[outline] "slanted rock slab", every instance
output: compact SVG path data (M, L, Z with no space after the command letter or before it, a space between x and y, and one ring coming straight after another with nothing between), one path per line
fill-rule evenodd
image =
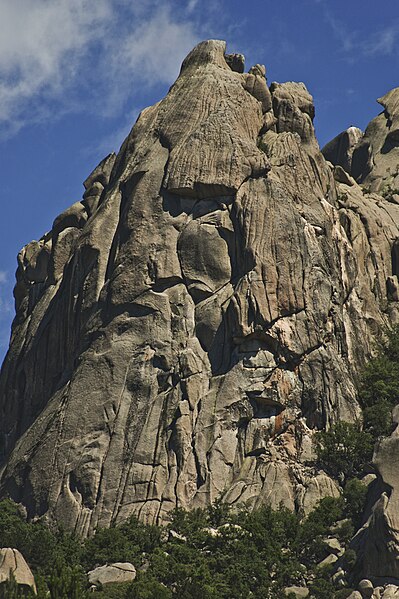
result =
M88 580L91 585L102 586L113 583L124 583L133 581L136 577L136 569L133 564L126 562L117 562L115 563L98 567L93 570L88 572Z
M29 567L22 554L17 549L7 548L0 548L0 584L10 579L10 572L12 573L18 585L28 587L36 593L36 587L33 575Z

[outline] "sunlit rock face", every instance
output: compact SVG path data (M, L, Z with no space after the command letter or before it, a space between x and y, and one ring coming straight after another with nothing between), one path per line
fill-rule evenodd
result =
M341 174L321 154L313 131L314 101L302 83L266 84L264 66L256 65L245 73L242 55L225 55L225 42L211 40L198 45L184 61L179 77L164 100L143 111L117 156L109 155L86 180L84 197L55 220L53 230L25 247L19 255L15 293L17 312L0 382L1 492L26 506L30 516L44 514L83 535L136 514L144 521L165 523L174 507L204 507L219 497L232 504L285 506L307 514L322 496L338 494L337 484L314 465L313 432L342 419L353 422L360 414L354 382L382 325L397 319L399 303L386 285L395 275L392 256L399 238L399 206L376 195L367 195L343 169Z

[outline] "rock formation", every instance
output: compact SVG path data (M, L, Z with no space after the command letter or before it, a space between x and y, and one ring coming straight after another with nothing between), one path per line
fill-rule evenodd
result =
M133 581L136 577L136 570L132 563L126 562L117 562L109 565L100 566L88 572L88 579L90 584L96 587L101 587L105 585L110 584L129 582Z
M15 292L16 312L9 352L3 366L0 383L1 492L26 506L29 516L46 516L83 535L136 514L145 521L163 523L175 507L203 507L219 497L230 503L283 505L307 514L323 496L338 494L337 483L315 467L312 440L315 429L328 428L339 419L354 421L361 415L355 392L356 375L365 362L383 325L398 321L399 203L360 188L351 169L356 167L357 179L378 192L386 156L396 152L395 92L383 99L391 126L387 152L371 142L375 130L380 145L380 115L364 136L358 132L330 151L328 163L319 150L313 129L314 100L302 83L266 84L264 66L256 65L245 74L243 55L226 55L224 41L209 41L200 44L185 58L179 77L164 100L142 112L119 152L104 159L85 181L84 196L57 218L50 232L27 245L19 254Z
M399 187L399 88L395 88L378 101L384 109L368 126L364 134L357 130L353 134L353 127L342 133L323 148L323 155L336 164L334 171L342 178L341 166L346 168L347 185L338 185L344 205L352 204L359 188L348 173L362 183L363 194L362 203L370 201L388 214L397 228L398 223ZM376 582L391 578L399 580L399 477L398 470L399 448L399 414L396 407L393 416L395 428L391 436L382 440L376 448L374 462L378 476L369 494L368 518L364 526L357 534L354 540L354 545L358 552L361 572ZM392 322L397 322L397 312L396 307L392 310L399 300L399 239L395 238L391 246L391 273L386 279L387 301L386 307L381 306ZM376 215L376 220L372 225L370 221L366 224L380 230L381 235L385 227ZM347 160L347 156L351 156L351 160Z
M33 591L36 595L36 587L33 575L29 567L21 553L18 550L10 548L0 548L0 584L1 584L10 579L11 573L14 578L16 583L23 589Z

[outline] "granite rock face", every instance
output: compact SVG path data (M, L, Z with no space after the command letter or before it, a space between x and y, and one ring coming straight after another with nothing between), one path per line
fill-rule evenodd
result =
M283 505L307 514L323 496L338 494L337 484L314 465L313 432L342 419L353 422L360 414L355 391L355 376L369 355L381 326L398 320L398 303L386 282L396 276L392 249L399 246L399 206L376 194L367 195L349 174L340 177L320 152L313 130L314 101L302 83L266 84L264 66L256 65L245 74L242 55L225 55L225 42L209 41L199 44L184 60L179 78L161 102L144 110L117 155L109 155L86 180L84 197L56 219L52 231L26 246L19 255L15 296L17 310L10 347L0 377L1 493L25 505L29 515L45 515L84 536L135 514L147 522L165 522L174 507L203 507L219 497L230 503Z
M132 563L126 562L117 562L108 565L100 566L89 572L88 573L88 580L90 584L100 587L109 584L132 582L136 577L136 570Z
M395 88L377 101L383 106L384 111L371 121L364 134L348 135L349 130L339 135L322 149L324 156L334 164L334 175L338 182L339 204L356 212L360 201L363 206L368 205L367 215L363 223L369 231L373 229L372 238L385 236L389 221L393 224L391 242L391 271L386 280L387 301L384 311L391 323L399 323L397 310L399 295L399 240L394 232L398 225L399 185L399 88ZM399 584L399 472L398 468L399 452L399 416L397 406L393 412L394 430L391 436L383 439L376 447L373 460L378 477L370 488L366 522L354 538L353 545L358 555L358 571L375 581L396 580ZM375 245L375 257L378 262L379 251ZM345 162L345 153L351 155L351 160ZM365 270L369 273L373 272L366 263ZM342 223L346 230L353 225ZM381 207L386 216L381 220ZM356 185L355 178L362 186ZM387 590L384 597L389 595Z
M390 201L399 203L399 87L390 91L376 101L383 107L383 111L369 123L364 134L357 127L351 127L337 136L324 147L322 151L326 159L336 165L340 165L361 184L368 192L377 192Z
M353 126L338 135L325 146L323 147L322 152L325 158L333 164L340 166L348 173L351 173L353 153L358 143L363 138L363 132L358 128Z
M36 587L33 575L29 567L21 553L17 549L9 548L0 548L0 584L10 579L10 573L12 573L17 584L22 588L33 591L36 595Z

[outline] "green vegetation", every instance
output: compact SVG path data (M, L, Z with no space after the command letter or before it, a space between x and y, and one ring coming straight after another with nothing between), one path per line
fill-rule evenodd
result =
M330 474L336 478L346 480L360 474L372 457L374 442L372 435L368 432L363 430L358 425L340 421L337 423L328 431L323 431L317 434L316 443L316 449L318 457L321 463Z
M7 500L0 502L0 546L11 545L21 551L34 572L38 587L38 599L85 599L89 597L84 571L114 561L131 561L139 571L134 583L111 585L93 595L99 599L170 599L177 597L184 599L243 599L249 597L262 599L266 596L282 596L282 589L289 584L302 584L310 577L314 596L320 598L326 597L325 590L330 585L327 571L317 568L317 564L327 555L324 539L339 520L344 519L351 509L346 498L326 498L321 501L317 509L301 522L298 516L285 509L274 511L266 506L252 513L244 508L235 511L220 502L209 508L188 513L180 510L176 511L168 528L164 529L142 524L133 518L121 526L98 531L93 538L83 542L60 531L52 532L39 523L26 523L16 505ZM12 599L24 596L12 580L0 589L0 596Z
M377 354L365 367L360 383L359 396L363 412L363 425L356 423L339 422L332 426L330 430L318 432L316 440L316 451L321 465L333 476L343 481L362 474L371 460L375 443L379 439L390 434L392 426L392 408L399 403L399 325L385 332L384 339L377 348Z
M385 331L385 339L378 345L376 357L369 362L365 368L361 382L360 389L360 398L364 408L372 407L383 401L392 407L399 403L399 324L391 330Z

